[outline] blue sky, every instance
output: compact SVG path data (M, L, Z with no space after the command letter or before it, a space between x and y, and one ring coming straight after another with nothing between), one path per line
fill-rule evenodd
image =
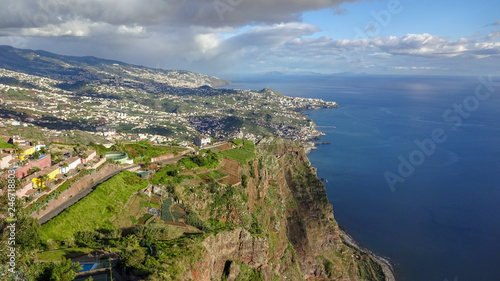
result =
M380 36L403 36L409 33L419 34L424 33L447 37L454 40L463 37L470 37L477 33L483 33L493 30L492 26L486 27L485 25L498 21L500 17L500 2L488 0L470 1L460 0L456 1L400 0L399 5L402 9L401 13L391 16L391 22L380 30ZM389 1L365 1L341 4L340 7L345 13L340 15L335 15L332 9L325 9L318 11L304 12L302 21L319 26L322 30L321 35L330 36L335 39L354 39L356 35L355 27L362 28L376 19L372 16L372 12L378 13L383 10L387 11Z
M183 69L225 77L237 74L277 72L290 73L339 73L343 72L379 74L434 75L500 75L500 1L430 0L377 0L369 1L345 0L122 0L118 6L114 0L20 0L16 1L0 0L0 43L22 48L39 49L70 55L91 55L143 65L168 69Z

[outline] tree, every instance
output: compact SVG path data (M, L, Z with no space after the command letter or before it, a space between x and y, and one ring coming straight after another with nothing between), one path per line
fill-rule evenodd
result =
M66 168L70 167L69 166L69 164L65 162L65 163L62 164L62 168L64 168L64 172L67 173L68 172Z
M71 281L75 279L76 275L77 272L84 268L78 263L74 263L70 260L63 257L62 261L57 263L54 263L52 267L51 272L50 280L53 281Z
M37 219L27 216L20 216L19 221L19 230L16 234L16 244L22 245L23 248L29 250L35 249L39 244L41 240L42 236L41 231L40 224Z
M41 156L40 152L39 151L35 151L32 155L32 158L36 160L37 159Z
M33 168L29 170L28 174L30 174L30 175L39 171L40 171L40 168L38 167L33 167Z
M45 174L41 176L42 185L41 189L44 190L48 189L48 186L47 188L46 184L50 179L49 175L47 174Z
M143 167L148 168L151 163L151 159L149 157L145 159L144 164L145 166Z
M47 151L45 147L41 147L40 152L42 154L47 154Z
M24 150L20 148L18 143L14 143L13 146L14 146L14 150L16 154L20 154L24 152Z

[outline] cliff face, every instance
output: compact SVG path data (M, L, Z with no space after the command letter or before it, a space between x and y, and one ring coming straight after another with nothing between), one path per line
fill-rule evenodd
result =
M199 195L188 199L201 209L197 210L202 218L216 217L233 226L232 230L221 231L207 236L202 242L204 251L202 257L189 271L184 277L185 280L301 280L309 279L338 280L386 280L379 265L372 260L370 256L344 244L333 216L333 209L327 198L325 187L317 177L302 148L293 142L269 137L262 140L256 147L257 158L241 166L241 176L247 178L246 183L235 188L241 192L233 192L229 204L206 204L208 198ZM218 193L226 194L228 190L220 189Z

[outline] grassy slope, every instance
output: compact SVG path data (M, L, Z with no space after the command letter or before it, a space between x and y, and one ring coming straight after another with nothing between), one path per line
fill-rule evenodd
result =
M240 147L228 150L222 151L220 153L223 157L235 160L241 163L241 164L245 164L250 160L256 157L255 152L255 145L252 141L248 140L244 140L243 145Z
M111 226L110 218L120 212L132 194L137 191L146 187L148 182L140 179L133 173L125 171L97 187L94 191L77 203L66 210L58 216L42 226L43 239L63 240L71 238L79 231L88 231Z
M13 148L14 146L12 144L6 143L2 140L0 140L0 149L7 148Z

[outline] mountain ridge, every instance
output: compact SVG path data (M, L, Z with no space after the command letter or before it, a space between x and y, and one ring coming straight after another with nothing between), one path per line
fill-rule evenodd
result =
M8 70L55 79L65 82L83 81L87 83L98 82L108 79L113 79L122 78L134 82L144 84L144 88L164 88L164 86L194 88L205 86L215 87L229 84L230 82L216 77L184 70L168 70L151 68L144 66L130 64L120 61L100 58L93 56L70 56L62 55L42 50L20 49L5 45L0 45L0 67Z

